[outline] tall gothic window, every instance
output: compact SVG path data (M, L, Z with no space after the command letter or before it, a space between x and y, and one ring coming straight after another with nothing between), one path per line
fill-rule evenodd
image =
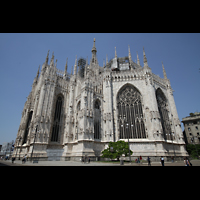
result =
M119 92L117 98L118 117L119 123L119 138L122 139L126 139L130 138L134 139L141 138L146 138L145 126L144 123L142 107L141 99L141 95L137 89L131 85L125 85Z
M161 122L163 130L164 139L166 140L170 140L171 138L171 129L169 117L168 115L167 100L165 96L161 90L160 88L156 90L156 97L158 106L159 114L160 112Z
M100 101L98 100L96 100L94 104L94 139L100 139L101 137L101 114L100 105Z
M54 118L53 127L51 139L52 142L59 142L59 131L61 131L61 119L62 103L62 98L59 96L57 99L56 104Z
M26 143L29 130L30 123L32 118L33 111L30 111L29 114L27 122L24 136L23 143L24 145Z

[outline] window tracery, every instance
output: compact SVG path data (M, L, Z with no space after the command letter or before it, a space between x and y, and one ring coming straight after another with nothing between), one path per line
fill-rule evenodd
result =
M56 105L54 119L52 132L51 141L54 142L58 142L59 140L59 132L61 129L61 122L60 118L61 119L62 103L62 98L60 96L57 98Z
M156 92L156 96L158 107L159 112L160 114L161 122L163 130L164 139L166 140L170 140L172 136L171 133L171 127L169 118L168 113L168 109L167 100L165 96L161 90L162 89L157 89Z
M100 101L98 100L96 100L94 104L94 139L101 139L101 114L100 105Z
M146 138L145 126L144 123L142 107L141 99L141 95L138 90L134 87L130 85L126 85L126 86L122 88L117 97L118 118L119 122L119 138L122 139L132 138L133 139L142 138Z

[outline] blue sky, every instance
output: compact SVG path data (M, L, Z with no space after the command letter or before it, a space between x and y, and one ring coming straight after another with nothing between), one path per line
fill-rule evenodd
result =
M16 139L17 132L20 124L21 116L25 101L31 90L31 86L40 64L41 67L45 60L48 50L50 50L50 59L54 51L55 60L58 59L57 68L64 71L66 60L68 56L68 72L71 73L71 67L74 65L76 57L88 57L89 61L91 57L91 51L93 44L93 39L96 38L97 57L100 66L103 66L103 59L106 59L106 53L109 59L113 58L115 54L115 45L117 50L117 56L120 57L128 56L128 45L130 45L132 60L136 60L137 50L139 56L141 65L143 66L143 46L145 50L149 67L151 67L153 73L163 78L162 66L161 62L163 61L167 75L171 82L171 85L174 91L174 96L180 121L184 117L188 116L190 112L200 112L200 61L200 34L198 33L136 33L82 33L38 33L16 33L0 33L0 112L0 144Z

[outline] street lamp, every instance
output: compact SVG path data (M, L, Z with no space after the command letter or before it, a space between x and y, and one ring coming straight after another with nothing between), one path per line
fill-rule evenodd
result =
M128 142L129 154L129 158L131 164L131 162L130 149L129 140L128 128L129 124L127 122L126 126L128 138Z

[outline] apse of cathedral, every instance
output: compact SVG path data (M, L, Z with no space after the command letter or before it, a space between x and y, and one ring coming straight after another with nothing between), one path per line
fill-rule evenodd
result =
M127 142L129 139L130 149L133 151L132 158L140 156L146 157L149 156L156 159L161 156L168 157L174 156L179 157L187 156L185 145L171 86L170 81L167 77L164 65L162 64L164 79L152 73L151 69L148 65L146 54L143 47L143 65L142 67L137 53L137 62L132 61L130 48L128 45L128 56L119 58L115 47L115 57L109 61L107 57L103 67L99 66L97 58L97 51L94 38L92 50L92 56L90 62L86 58L84 68L81 69L76 58L71 74L67 73L68 65L68 58L65 67L65 71L62 71L57 68L57 59L54 64L54 52L49 63L49 51L40 71L39 68L32 85L32 89L25 103L16 139L14 153L17 157L22 156L36 157L41 160L79 160L83 156L88 156L93 160L99 159L103 150L108 147L110 141L115 142L121 140Z

